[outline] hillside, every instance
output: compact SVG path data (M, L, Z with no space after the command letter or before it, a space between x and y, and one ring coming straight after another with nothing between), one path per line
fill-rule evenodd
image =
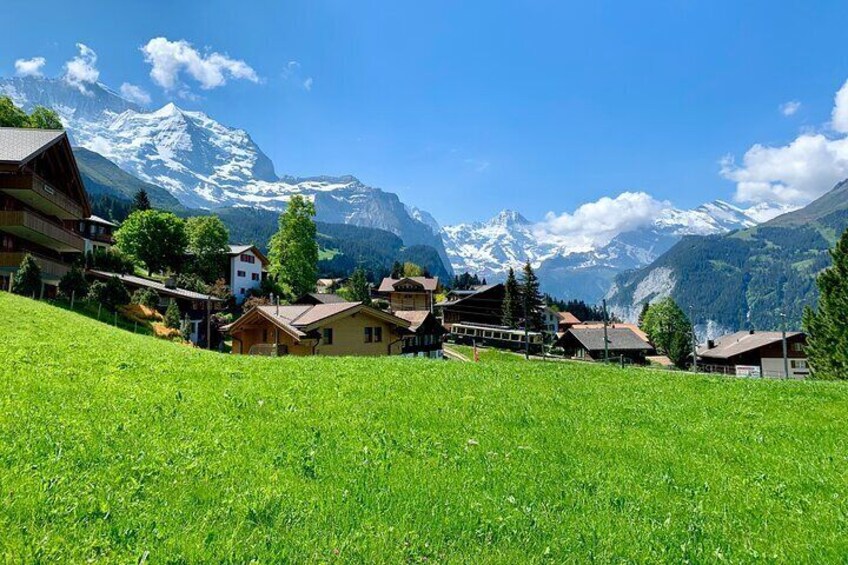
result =
M838 383L780 382L708 378L574 364L527 363L513 356L484 354L480 364L401 359L316 359L227 357L132 334L32 301L0 292L0 498L0 556L7 561L82 562L524 562L703 562L721 558L728 561L835 562L848 553L844 530L846 474L844 452L848 389Z
M782 322L781 313L785 313L790 327L798 329L804 307L816 303L815 275L830 264L829 250L843 231L848 228L848 182L842 182L825 195L804 208L780 216L761 225L722 236L694 237L685 238L648 266L619 276L609 296L610 303L616 312L630 318L637 316L643 302L670 295L693 317L704 333L710 336L730 330L751 327L764 330L780 329Z

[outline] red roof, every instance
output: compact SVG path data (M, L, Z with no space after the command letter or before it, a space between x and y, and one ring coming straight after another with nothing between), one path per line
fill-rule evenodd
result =
M382 281L377 292L387 293L395 291L395 287L400 283L404 283L414 286L420 286L422 291L436 292L438 284L438 277L406 277L399 279L395 279L390 277L386 277Z

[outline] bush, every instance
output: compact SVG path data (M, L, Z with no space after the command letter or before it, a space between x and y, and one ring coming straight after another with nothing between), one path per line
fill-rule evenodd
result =
M177 330L181 328L180 310L175 300L171 299L165 313L164 320L166 327Z
M182 273L177 276L175 282L177 287L199 293L207 294L209 289L206 283L196 274Z
M159 301L159 296L153 289L140 288L133 293L131 303L141 305L154 310L158 305Z
M88 292L88 284L81 269L75 265L60 279L58 286L59 293L68 298L74 297L82 298L86 296Z
M93 250L86 253L85 258L85 268L123 274L133 273L135 267L132 260L115 248L109 249L105 249L98 247Z
M90 285L87 298L91 301L101 303L112 309L130 303L131 298L127 290L118 278L113 276L109 278L106 282L100 281L96 281Z
M19 268L13 277L13 283L12 290L14 293L26 296L33 296L37 297L40 295L42 283L41 278L41 269L32 256L28 254L24 256Z

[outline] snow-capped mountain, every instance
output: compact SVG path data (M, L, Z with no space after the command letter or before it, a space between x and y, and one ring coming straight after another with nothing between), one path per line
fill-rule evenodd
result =
M707 235L724 233L753 226L758 223L743 210L723 201L714 201L690 210L667 208L649 225L619 234L606 243L590 249L570 247L564 243L546 238L545 232L516 212L505 209L489 221L443 227L442 234L447 252L455 271L475 273L490 280L502 280L508 267L519 268L528 261L538 269L544 291L556 295L583 299L594 303L606 294L618 272L646 266L686 235Z
M368 186L352 176L331 177L321 176L306 178L278 177L271 161L244 130L225 126L202 112L184 110L172 103L154 111L147 111L100 84L89 85L85 94L62 79L27 77L0 80L0 92L8 95L19 105L30 111L36 104L54 108L67 127L73 143L102 155L139 179L165 188L186 207L208 209L238 206L256 207L274 211L282 210L293 194L307 195L315 200L318 221L350 224L387 230L401 237L406 245L426 244L436 248L450 270L435 220L428 213L418 210L412 212L392 193Z

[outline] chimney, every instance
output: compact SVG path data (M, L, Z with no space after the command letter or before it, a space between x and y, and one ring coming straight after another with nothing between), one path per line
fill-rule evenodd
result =
M711 339L710 339L708 340L707 341L707 349L713 349L715 346L715 341Z
M749 331L749 335L754 335L755 331L754 329L750 329Z

